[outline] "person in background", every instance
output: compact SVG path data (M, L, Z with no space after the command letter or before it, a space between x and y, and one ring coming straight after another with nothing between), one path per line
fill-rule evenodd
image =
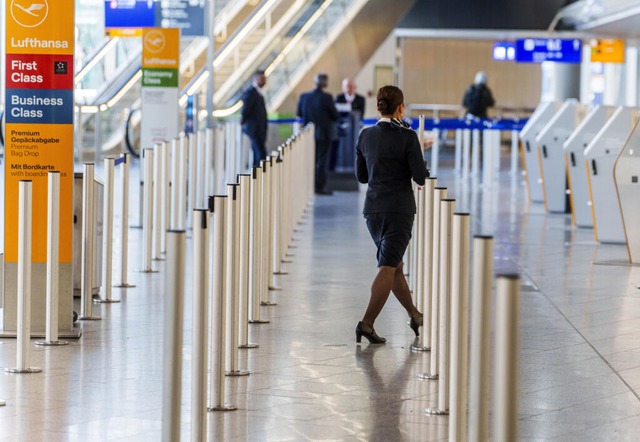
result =
M464 107L466 108L467 117L487 118L487 108L494 106L495 102L491 91L487 86L487 74L480 70L475 77L474 84L470 85L465 91L462 102Z
M377 93L377 108L381 116L377 124L361 131L356 148L356 177L360 183L368 184L363 212L369 232L377 248L378 271L372 283L369 304L363 317L356 327L356 341L360 343L362 335L374 344L386 343L386 339L378 335L374 329L374 323L385 304L391 291L405 309L410 319L409 325L418 337L419 327L423 325L423 316L413 303L407 282L404 276L402 259L410 239L416 210L416 205L411 180L422 186L429 175L417 135L402 120L405 108L403 93L397 86L383 86Z
M314 80L316 86L314 90L306 93L301 96L298 104L298 115L303 119L305 124L310 122L315 124L315 143L316 147L315 158L315 193L318 195L332 195L331 191L327 189L327 176L329 155L333 139L337 135L336 130L336 122L338 118L338 113L335 107L332 96L324 90L328 87L328 76L324 73L317 73Z
M265 85L267 80L264 70L259 70L254 73L252 86L245 90L242 96L243 105L241 113L241 123L243 132L250 138L253 155L253 167L260 167L260 161L266 158L266 149L265 145L267 136L268 124L266 107L262 89Z
M342 84L342 92L336 96L335 103L337 109L339 113L338 130L338 137L346 137L346 139L355 141L355 137L360 129L359 124L364 116L365 108L365 97L356 93L356 82L349 78L344 78ZM338 159L338 155L340 140L335 140L332 144L329 166L329 170L335 170ZM351 149L355 146L349 146ZM353 135L351 131L355 132Z
M335 101L337 105L344 104L349 104L350 106L349 112L359 112L361 119L364 115L365 111L365 97L356 93L356 83L351 79L345 78L342 83L342 93L338 94Z

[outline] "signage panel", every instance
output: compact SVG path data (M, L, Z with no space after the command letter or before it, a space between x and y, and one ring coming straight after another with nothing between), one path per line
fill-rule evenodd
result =
M183 36L199 36L204 35L205 0L106 0L104 4L105 20L105 29L108 36L141 36L141 29L149 27L176 28L180 29Z
M142 75L142 97L141 148L152 147L155 143L168 140L177 136L179 131L178 123L179 119L178 105L179 91L178 87L179 75L179 55L180 30L175 28L148 28L143 30Z
M73 230L73 158L74 144L73 116L75 17L75 0L6 0L2 20L6 20L6 72L2 73L6 80L5 96L6 110L5 139L4 258L4 307L2 311L2 336L14 336L17 328L18 195L19 182L26 179L32 181L32 296L31 325L35 336L43 335L46 321L45 287L47 259L48 172L56 171L60 172L60 228L55 234L59 237L59 257L58 288L59 292L58 319L60 336L79 336L72 328L73 290L72 284L73 266L72 234Z
M17 262L17 187L20 180L31 179L34 198L33 216L34 220L32 262L46 262L47 172L54 170L61 171L61 201L72 200L73 160L73 129L74 17L74 0L39 0L32 2L17 0L7 0L6 5L7 28L6 41L6 137L5 188L5 262ZM67 212L61 211L60 237L70 239L72 230L72 210L70 206ZM71 247L60 243L66 252L60 254L60 262L72 263Z
M624 55L625 48L624 41L619 39L595 39L590 41L591 51L591 62L614 63L624 63Z
M580 39L564 39L552 38L548 39L542 38L516 39L516 61L528 63L541 63L546 61L570 63L581 63L581 53L582 43Z

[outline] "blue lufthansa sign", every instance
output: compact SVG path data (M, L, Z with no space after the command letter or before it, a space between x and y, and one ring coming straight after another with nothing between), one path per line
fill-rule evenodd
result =
M131 28L154 27L156 22L156 13L157 5L155 1L141 0L111 0L105 2L105 28Z
M6 93L7 99L6 123L55 124L73 124L73 90L22 89L7 89Z
M516 61L527 63L540 63L547 61L569 63L580 63L582 54L582 43L580 39L562 39L552 38L548 39L542 38L516 39Z

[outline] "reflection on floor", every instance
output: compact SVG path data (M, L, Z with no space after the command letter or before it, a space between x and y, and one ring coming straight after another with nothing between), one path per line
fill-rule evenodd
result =
M391 297L375 327L389 341L384 346L355 345L354 328L366 306L370 282L375 272L375 252L360 214L363 193L337 193L330 197L317 197L296 237L293 262L284 266L289 273L278 280L283 290L270 294L279 305L262 309L262 316L272 322L250 327L250 340L261 347L240 352L240 366L251 370L251 376L226 379L228 401L238 406L238 411L208 414L209 439L217 441L307 440L428 441L447 440L448 417L426 416L423 409L436 405L437 384L419 379L418 374L428 371L429 353L411 353L410 347L414 340L401 307ZM569 215L547 215L541 205L527 205L523 183L502 172L499 184L490 189L472 185L454 185L450 172L438 184L450 185L449 196L458 199L458 209L472 211L474 232L496 235L495 270L517 270L522 276L520 432L523 440L636 440L640 423L640 267L592 264L626 259L624 246L595 244L592 231L571 228ZM122 298L122 304L94 306L102 321L81 324L85 332L80 340L62 348L32 348L32 365L43 367L43 374L25 375L0 374L0 396L8 405L0 408L0 441L112 440L160 441L164 262L156 262L160 274L131 273L130 280L138 286L129 290L114 289L114 298ZM185 335L182 407L182 439L190 436L190 299L185 302ZM15 359L15 340L0 340L0 367L13 366ZM131 231L132 253L139 253L140 230ZM136 268L141 256L131 255L131 268Z

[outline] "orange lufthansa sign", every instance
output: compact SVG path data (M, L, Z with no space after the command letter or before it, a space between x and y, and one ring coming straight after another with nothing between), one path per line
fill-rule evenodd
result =
M74 24L74 1L46 0L6 0L7 41L6 50L7 54L73 54L75 37Z
M624 41L619 39L595 39L590 42L591 50L591 62L616 63L624 63L624 52L625 48Z
M176 28L145 28L143 31L143 53L142 68L154 68L177 69L179 65L179 60L180 30Z

